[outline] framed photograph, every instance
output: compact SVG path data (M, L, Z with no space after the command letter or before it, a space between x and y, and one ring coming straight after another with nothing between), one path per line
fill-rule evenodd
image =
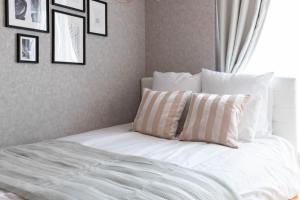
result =
M52 15L53 19L52 20L53 25L52 44L52 62L62 64L72 64L85 65L86 61L86 37L85 32L86 28L85 21L85 17L73 14L62 12L63 11L52 10Z
M52 0L52 4L55 5L70 9L78 11L85 12L85 0Z
M88 33L102 36L106 36L108 35L108 31L107 9L107 3L99 0L88 0Z
M6 10L5 8L6 16L6 27L8 27L29 30L43 32L49 32L49 0L6 0Z
M20 63L39 63L39 40L38 36L27 35L23 34L17 34L17 62Z

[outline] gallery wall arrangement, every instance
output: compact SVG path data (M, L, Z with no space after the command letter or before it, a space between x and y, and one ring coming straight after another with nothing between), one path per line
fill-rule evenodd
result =
M108 36L107 3L99 0L80 0L76 1L72 0L52 0L52 4L55 6L76 11L78 11L78 14L71 13L54 9L50 13L49 6L49 0L5 0L5 7L6 27L46 33L49 33L51 27L52 29L52 63L62 64L85 65L86 63L86 18L80 14L87 12L86 11L86 2L88 6L87 21L87 33L90 34L102 36ZM16 50L17 60L18 63L39 63L39 40L38 36L27 34L17 34L17 46ZM50 14L52 17L52 28L49 23L49 22Z
M145 74L145 0L136 0L129 4L122 4L115 0L104 0L108 6L108 38L97 35L88 34L86 29L86 65L80 65L52 63L52 38L54 31L52 24L52 10L57 10L85 17L87 29L88 11L88 1L85 0L85 12L75 10L55 5L49 0L49 33L12 28L5 25L6 17L5 12L6 0L0 0L0 50L1 54L0 65L0 131L1 135L0 148L13 145L38 142L38 141L58 138L124 123L130 123L135 116L138 104L140 87L139 81ZM39 63L17 63L17 33L39 37ZM22 59L27 60L28 52ZM77 2L80 0L73 0L69 2ZM34 60L35 56L29 56ZM22 44L27 45L29 41ZM33 50L31 55L35 55Z

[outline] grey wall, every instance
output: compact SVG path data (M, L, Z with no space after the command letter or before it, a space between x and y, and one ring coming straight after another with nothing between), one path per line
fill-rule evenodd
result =
M91 35L87 35L87 66L59 65L51 64L51 34L47 34L18 30L4 27L4 0L0 4L0 142L0 147L17 144L27 143L74 134L122 123L133 121L139 101L139 90L140 78L145 75L145 68L149 76L154 70L165 71L188 71L194 73L200 72L201 67L214 68L215 64L214 33L214 0L136 0L129 3L119 3L115 0L107 0L109 4L109 34L108 38ZM16 33L26 33L40 36L40 65L16 64ZM55 7L56 9L73 12L67 9ZM74 13L84 15L79 12Z
M201 68L204 67L214 69L215 67L214 31L215 27L215 1L211 0L162 0L158 1L150 0L146 0L146 70L148 75L152 74L154 70L163 71L186 71L194 73L200 72Z
M128 4L121 4L114 0L108 0L109 6L109 34L107 38L87 34L87 66L57 65L51 64L51 34L47 34L4 28L4 0L1 0L0 7L0 128L0 147L11 145L31 142L73 134L121 123L129 122L133 119L138 105L139 87L139 80L144 75L145 67L145 0L138 0ZM40 36L40 64L36 65L28 64L19 64L15 63L16 55L16 33L26 33ZM68 9L55 8L70 12Z

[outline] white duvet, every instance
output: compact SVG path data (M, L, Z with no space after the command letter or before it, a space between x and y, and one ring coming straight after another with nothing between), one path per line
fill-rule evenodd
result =
M254 142L241 144L239 149L234 149L218 145L195 142L184 142L157 138L129 131L131 125L127 124L99 130L63 138L61 140L74 141L95 148L122 154L132 155L170 162L181 166L197 170L203 170L220 178L226 182L246 200L286 200L300 194L300 181L299 170L294 150L288 142L281 138L273 136L268 138L260 139L256 139ZM16 199L12 194L6 193L0 193L0 199Z

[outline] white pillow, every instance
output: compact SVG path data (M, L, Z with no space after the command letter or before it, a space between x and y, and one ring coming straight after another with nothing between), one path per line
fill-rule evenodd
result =
M201 91L201 73L200 73L193 75L189 73L182 73L168 72L164 73L155 71L153 75L153 84L152 89L158 91L191 91L195 93L200 93ZM188 99L178 126L177 134L180 134L183 128L186 118L188 111L190 101L190 97Z
M196 93L202 92L201 91L201 73L193 75L189 73L182 73L168 72L164 73L158 72L154 72L153 79L153 85L152 89L158 91L192 91Z
M228 94L245 94L250 95L253 97L246 106L246 109L240 123L239 128L239 139L249 141L255 137L262 137L266 136L271 135L272 131L272 104L270 92L272 77L273 79L273 73L269 73L261 75L256 75L234 74L224 73L207 70L203 68L201 77L202 81L202 92L207 93L213 93L221 95Z
M255 134L258 132L259 128L259 124L260 110L262 106L262 98L258 96L250 96L249 100L246 104L244 108L244 112L241 118L240 123L238 128L239 130L239 140L248 142L255 138L256 135L258 136L260 134Z

